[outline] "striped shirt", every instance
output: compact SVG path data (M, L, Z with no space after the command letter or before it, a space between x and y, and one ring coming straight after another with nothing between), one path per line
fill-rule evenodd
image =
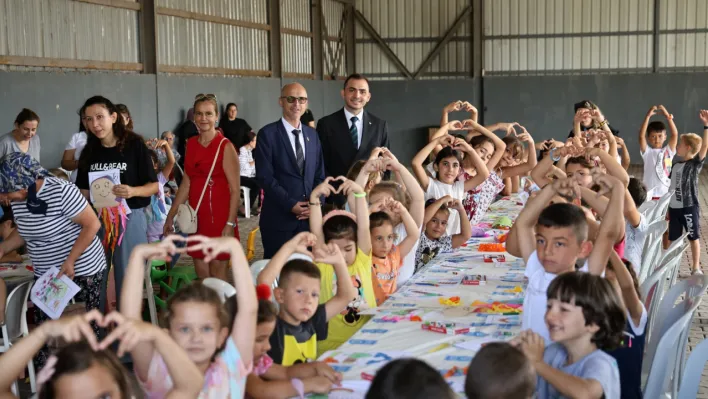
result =
M68 256L83 227L71 220L82 212L89 205L76 186L70 183L53 177L46 177L36 196L48 204L46 215L29 213L25 201L11 203L20 236L25 240L28 252L33 264L35 276L39 277L52 267L59 269ZM94 237L90 244L75 262L74 266L75 276L85 276L94 275L102 271L106 266L106 261L103 249L98 237Z

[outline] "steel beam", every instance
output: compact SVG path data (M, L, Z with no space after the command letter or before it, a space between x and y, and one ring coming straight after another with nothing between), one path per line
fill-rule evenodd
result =
M139 31L141 60L143 67L142 73L147 74L157 74L157 32L155 6L155 0L140 0L141 11L139 13L139 20L140 26Z
M376 30L363 15L359 10L355 10L355 14L356 18L364 29L369 33L379 46L387 57L392 61L403 75L409 79L413 79L413 75L391 49L383 40Z
M423 74L425 69L429 66L442 49L450 40L472 10L472 6L468 5L458 16L451 26L445 33L442 38L431 51L415 72L412 79L416 79Z
M323 41L322 18L322 0L311 0L310 3L311 26L312 38L312 45L313 65L314 79L319 80L323 80L323 68L324 64L323 53ZM326 36L326 31L324 35Z
M346 57L346 69L345 73L347 76L356 72L356 62L355 58L356 54L356 34L355 36L356 25L355 6L353 1L346 7L345 12L346 16L345 21L345 32L344 42Z
M278 0L268 0L268 16L270 28L269 34L270 60L270 65L271 77L278 78L282 78L282 55L281 38L280 1Z

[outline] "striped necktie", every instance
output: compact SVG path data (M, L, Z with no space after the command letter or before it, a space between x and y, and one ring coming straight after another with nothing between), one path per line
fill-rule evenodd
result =
M295 129L291 132L295 137L295 147L296 163L298 167L301 176L304 172L304 155L302 146L301 146L299 138L300 130Z
M358 120L358 116L354 116L350 119L352 123L351 126L349 130L351 138L355 148L357 149L359 148L358 135L358 130L356 124Z

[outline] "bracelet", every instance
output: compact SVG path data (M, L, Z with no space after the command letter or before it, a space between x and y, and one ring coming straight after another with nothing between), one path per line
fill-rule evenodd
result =
M305 397L305 389L304 384L302 380L297 378L293 378L292 380L291 378L291 384L298 394L300 399L304 399Z
M366 197L366 193L364 192L360 193L353 193L353 196L356 198L364 198Z
M311 202L309 202L309 205L314 206L319 206L322 204L319 202L315 203Z
M233 228L237 227L236 226L236 224L232 222L227 221L226 224L227 225Z
M555 155L554 155L557 149L558 148L554 148L549 151L549 156L551 157L552 161L557 162L561 159L561 157L560 155L556 157Z
M704 126L703 128L704 130L708 130L708 126Z

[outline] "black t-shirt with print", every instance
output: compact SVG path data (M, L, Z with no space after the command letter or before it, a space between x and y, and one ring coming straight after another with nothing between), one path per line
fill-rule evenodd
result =
M296 326L289 324L278 317L274 331L270 337L270 342L271 348L268 354L276 364L280 364L284 366L288 366L299 363L303 363L316 360L317 356L317 341L321 341L326 339L328 335L328 321L327 323L325 304L320 304L312 318L307 321Z
M80 168L77 175L76 184L80 189L89 190L89 172L101 171L119 168L121 183L133 187L137 187L158 181L156 173L147 147L141 139L133 139L126 142L122 151L115 147L108 148L101 146L96 147L89 157L88 168ZM126 200L128 205L132 210L150 206L151 198L147 197L134 197ZM88 147L83 151L91 151Z

